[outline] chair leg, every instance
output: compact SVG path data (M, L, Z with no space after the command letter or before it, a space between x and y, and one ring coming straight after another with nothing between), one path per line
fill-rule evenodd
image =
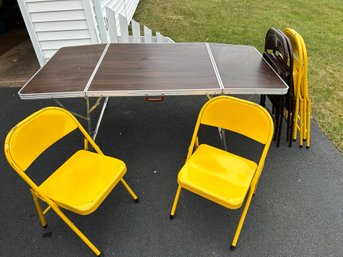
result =
M266 95L261 95L260 100L260 104L262 107L266 107L265 106Z
M45 228L47 227L46 219L45 219L41 206L39 202L38 196L32 191L32 190L31 188L31 192L33 199L33 200L35 204L39 218L41 222L42 227Z
M291 106L287 106L286 109L287 118L286 133L286 142L289 142L290 125L291 110L290 107Z
M101 253L99 249L82 233L71 221L60 209L57 205L53 203L52 204L48 203L51 207L60 218L73 230L88 247L98 256L100 256Z
M305 97L304 96L303 103L303 129L304 127L303 132L303 140L306 141L307 137L307 101Z
M125 181L122 177L121 181L124 186L131 196L137 203L139 200L137 196Z
M87 139L85 137L84 140L84 150L88 150L89 148L89 143Z
M310 148L310 141L311 125L310 121L311 111L311 100L309 99L307 99L307 129L306 127L307 133L306 148Z
M175 196L171 211L170 215L170 219L172 219L174 217L176 209L178 202L180 196L181 190L182 189L180 185L179 185Z
M295 141L297 138L298 123L299 109L299 102L300 100L297 96L295 103L295 109L293 113L293 132L292 139Z
M245 218L251 202L253 195L255 191L255 188L251 188L249 191L249 194L247 199L239 222L231 245L231 250L234 250L237 244L238 239L244 222Z
M292 113L289 112L288 114L287 127L286 141L288 142L288 146L291 147L292 145L292 131L293 133L292 126Z
M300 99L299 108L300 106L300 117L299 134L299 147L303 147L303 137L304 131L303 133L304 129L304 112L303 103L303 99Z
M275 129L274 130L273 140L274 142L277 138L278 133L279 129L279 119L278 114L276 111L274 118L274 125Z
M295 101L294 99L290 99L290 103L289 108L290 108L289 115L289 123L290 121L289 128L290 129L289 132L288 137L289 141L289 145L287 146L292 147L292 140L293 142L292 138L294 126L293 127L294 122L295 108Z
M195 148L196 150L199 146L199 139L200 138L196 137L195 144Z
M286 125L286 142L289 142L290 138L290 134L291 128L290 129L291 119L291 115L290 111L287 110L287 114Z
M278 125L278 129L276 141L277 142L276 145L278 147L280 146L282 130L283 116L284 106L285 105L281 104L281 107L278 112L278 121L277 119ZM283 101L282 99L281 101Z

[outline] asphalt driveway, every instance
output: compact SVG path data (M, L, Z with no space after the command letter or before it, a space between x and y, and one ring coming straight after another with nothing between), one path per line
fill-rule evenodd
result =
M118 185L97 211L89 216L79 216L72 213L67 213L75 223L103 252L104 256L167 256L198 256L241 256L250 257L319 256L343 257L343 157L312 120L311 149L299 148L296 143L291 149L283 139L280 148L271 146L257 191L250 207L236 250L231 253L230 244L242 210L231 211L185 191L182 192L175 219L171 221L168 217L177 186L176 176L185 159L188 146L198 112L207 99L202 96L168 97L162 103L150 103L139 97L111 99L96 141L106 154L115 156L125 161L128 167L126 180L142 200L137 205L130 197L122 186ZM47 215L48 228L41 228L28 187L8 165L1 149L0 158L0 256L94 256L84 243L52 212ZM52 100L24 101L17 96L18 88L0 88L1 101L0 124L0 136L2 144L9 129L29 114L43 107L56 104ZM47 175L46 171L59 164L67 153L66 149L76 144L81 147L82 143L77 138L64 141L50 152L52 156L40 159L31 172L37 181ZM259 147L252 142L243 140L235 135L228 134L229 149L234 149L240 153L255 158L254 150L259 151ZM83 99L69 99L63 101L69 109L81 113L85 110ZM202 131L204 140L220 145L216 130ZM250 100L258 101L256 96Z

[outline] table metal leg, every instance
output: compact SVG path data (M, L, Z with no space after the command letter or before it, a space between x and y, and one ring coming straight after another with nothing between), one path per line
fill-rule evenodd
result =
M223 146L225 151L227 151L227 147L225 135L225 129L219 128L218 129L219 133Z
M91 137L92 135L92 129L91 114L90 105L89 98L87 97L85 98L86 102L86 113L87 127L88 133Z
M94 131L93 133L93 137L92 137L94 141L95 141L98 131L99 130L101 121L102 121L103 115L105 111L109 98L110 97L106 97L103 104L98 120Z
M69 110L58 100L57 99L53 99L60 107L66 110L67 110L75 116L84 120L87 120L87 117L84 116Z
M223 146L225 150L226 151L227 151L227 147L225 135L225 129L219 128L218 126L218 130L220 138L222 142ZM210 100L214 97L213 96L208 94L206 95L209 100Z

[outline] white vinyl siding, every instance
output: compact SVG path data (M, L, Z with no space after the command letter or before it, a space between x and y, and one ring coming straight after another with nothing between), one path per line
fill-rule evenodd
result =
M109 7L117 14L119 13L125 16L129 22L132 18L140 0L17 0L32 43L41 66L43 66L60 47L90 44L103 43L107 42L108 33L105 29L105 6Z
M85 13L84 15L84 10L63 10L65 11L53 12L46 12L30 13L32 23L41 22L62 21L71 21L86 20ZM72 24L70 24L71 26L72 28Z
M69 46L99 43L97 32L95 28L94 19L91 10L88 0L18 0L19 5L26 25L28 28L31 40L35 48L37 57L41 66L45 64L58 49L65 46Z
M73 21L73 28L69 27L69 21L64 21L40 22L36 22L34 26L37 33L38 32L42 32L47 31L45 32L61 31L65 31L84 30L89 30L88 25L86 20L81 20L77 21Z
M63 1L57 1L59 2L53 1L34 1L36 2L31 1L27 1L28 6L28 10L30 13L39 12L51 12L67 10L82 10L83 8L82 3L78 0L66 0L61 3Z
M55 31L41 32L37 32L37 37L39 41L59 40L66 40L71 39L69 40L78 39L89 39L89 33L88 29L84 29L82 30L78 29L77 31L72 30L62 31Z

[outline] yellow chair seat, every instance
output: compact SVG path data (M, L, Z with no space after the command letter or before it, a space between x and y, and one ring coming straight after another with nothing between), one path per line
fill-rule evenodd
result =
M252 179L255 173L257 165L256 163L247 159L202 143L196 150L180 171L178 177L178 182L180 186L190 191L231 209L236 209L241 207L249 188Z
M46 195L58 203L62 207L80 214L85 215L91 213L96 210L101 203L117 184L126 172L126 166L124 162L118 159L111 157L83 150L79 150L72 156L46 180L39 186L42 191Z

